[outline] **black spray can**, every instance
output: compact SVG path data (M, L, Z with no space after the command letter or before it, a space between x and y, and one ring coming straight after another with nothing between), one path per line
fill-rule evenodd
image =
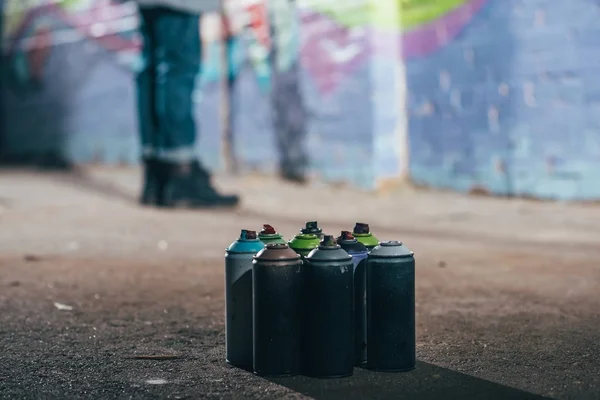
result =
M367 271L367 336L368 340L367 357L367 363L369 368L380 371L406 371L415 368L416 335L415 330L415 261L413 253L399 241L383 241L369 253Z
M313 377L328 378L342 377L352 375L355 360L354 353L353 265L351 256L340 247L332 236L326 234L318 248L313 250L306 258L306 264L304 270L305 309L303 355L303 373Z
M301 372L301 350L303 303L303 263L299 255L286 244L270 243L255 256L253 263L253 313L254 373L263 376L279 376L294 375Z
M253 256L264 248L264 244L258 240L256 231L242 230L239 238L226 249L225 262L225 291L226 313L226 361L233 365L244 368L252 368L253 353L252 330L252 278Z
M342 231L340 236L337 238L337 242L352 258L354 269L354 294L355 326L354 330L355 356L355 365L359 365L366 362L367 343L366 306L366 271L368 251L366 247L355 239L350 231Z

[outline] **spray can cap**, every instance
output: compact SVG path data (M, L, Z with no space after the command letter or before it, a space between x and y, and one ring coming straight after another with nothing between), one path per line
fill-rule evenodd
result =
M233 242L226 250L227 254L255 254L264 248L264 244L258 240L256 231L242 229L238 239Z
M257 239L257 235L256 231L243 229L242 228L239 239L240 241L249 240L255 240Z
M399 258L414 257L414 253L409 249L400 241L393 240L391 241L381 241L378 246L371 250L369 257L376 258Z
M352 232L348 231L341 231L341 235L337 238L337 242L339 243L343 241L356 241L355 237L353 236Z
M255 262L262 261L288 261L301 262L300 256L285 243L268 243L262 250L257 253L254 257Z
M370 233L370 229L369 224L360 222L357 222L353 230L353 233L358 234L368 234Z
M273 226L272 226L268 224L263 224L263 227L261 231L261 234L266 235L274 235L277 233Z
M301 233L316 234L320 234L322 231L322 229L318 227L318 222L316 221L310 221L305 223L305 228L301 229Z

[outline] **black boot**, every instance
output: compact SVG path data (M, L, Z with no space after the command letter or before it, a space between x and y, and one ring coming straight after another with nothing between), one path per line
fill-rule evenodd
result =
M301 184L305 184L307 183L307 179L305 175L297 172L291 171L282 171L280 174L281 178L287 181L294 183Z
M210 175L196 160L194 162L182 164L169 164L163 163L166 173L163 195L161 205L174 208L201 208L224 207L234 207L238 205L240 198L236 195L220 195L212 185Z
M162 175L162 169L159 161L152 158L143 158L143 164L144 172L142 193L139 201L143 205L159 205L162 201L162 194L164 183L164 179Z
M307 178L305 174L302 170L302 168L285 163L280 166L280 177L283 179L293 183L302 184L307 184Z

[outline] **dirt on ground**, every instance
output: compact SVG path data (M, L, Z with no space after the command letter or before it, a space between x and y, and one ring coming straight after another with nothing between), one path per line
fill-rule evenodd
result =
M443 233L431 223L417 231L402 225L378 230L382 236L402 238L417 255L417 369L407 373L376 373L357 368L351 378L329 380L300 377L265 379L225 364L224 355L223 250L233 239L238 227L261 226L264 217L250 214L164 213L140 209L133 203L99 200L55 183L51 187L30 185L17 180L0 218L0 399L188 399L199 398L230 399L538 399L600 399L600 248L590 240L563 244L488 234ZM269 220L284 232L294 232L304 220L273 218ZM332 219L328 227L333 233L345 227ZM214 231L207 238L197 234L208 226ZM51 250L61 242L66 250ZM172 239L163 242L164 232ZM34 195L42 187L44 195Z
M442 261L426 257L419 258L417 281L418 335L418 368L405 374L374 373L358 369L354 377L334 380L319 380L300 377L267 380L227 365L224 360L223 264L176 257L158 262L112 259L25 256L0 260L0 397L5 398L242 398L384 398L393 399L536 398L532 393L557 398L599 399L600 395L600 317L600 283L595 265L585 260L565 261L555 254L545 258L537 254L510 255L489 249L472 254L448 256Z

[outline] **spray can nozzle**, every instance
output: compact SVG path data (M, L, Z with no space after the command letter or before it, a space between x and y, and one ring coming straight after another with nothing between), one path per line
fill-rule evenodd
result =
M358 222L357 222L353 230L353 233L358 234L368 234L370 233L370 229L369 224Z
M273 235L277 233L275 229L271 225L267 224L263 224L263 227L261 231L261 234L268 235Z
M287 244L283 243L268 243L266 246L267 249L272 250L277 250L288 249L289 247Z
M320 242L320 247L339 247L339 245L337 244L335 239L333 235L324 235L322 240Z
M355 238L352 233L353 232L347 231L341 231L341 235L338 238L338 242L341 241L350 241L355 240Z
M322 231L318 226L318 222L316 221L308 221L310 222L306 222L305 228L301 230L301 233L308 234L318 234L322 232Z
M257 235L256 231L242 229L241 232L240 236L240 240L255 240L257 239Z

